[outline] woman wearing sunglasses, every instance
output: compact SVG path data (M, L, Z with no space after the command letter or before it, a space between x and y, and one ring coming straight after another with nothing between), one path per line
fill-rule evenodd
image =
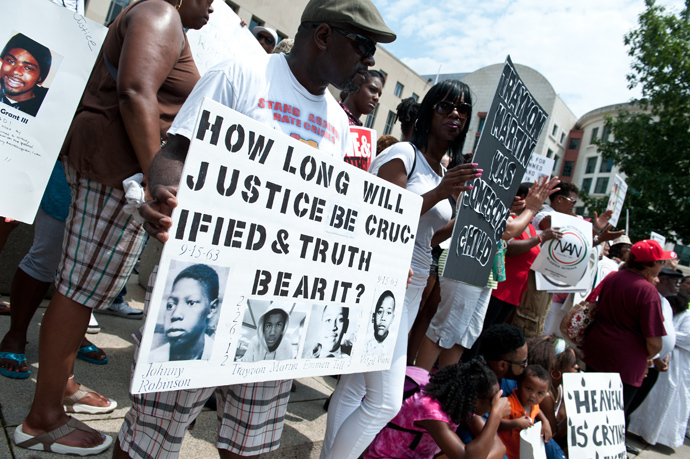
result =
M448 198L470 189L465 182L481 175L475 164L466 164L446 170L440 163L445 153L462 162L461 150L464 143L471 114L471 97L469 87L456 79L439 83L431 88L421 104L413 135L412 142L399 142L384 151L373 160L369 170L384 179L422 196L423 202L411 265L414 274L406 292L391 368L385 371L343 375L333 395L329 409L326 436L320 458L357 459L377 434L397 413L401 404L406 365L407 335L417 313L422 293L426 283L432 259L430 242L435 232L449 225L453 210Z

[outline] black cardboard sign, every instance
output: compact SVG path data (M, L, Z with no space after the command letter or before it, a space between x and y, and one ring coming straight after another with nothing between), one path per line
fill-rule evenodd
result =
M510 208L548 115L538 103L524 84L508 56L501 75L473 160L483 172L481 177L469 182L474 188L461 196L447 260L442 275L447 278L482 287L487 283L498 243L503 235L510 212Z

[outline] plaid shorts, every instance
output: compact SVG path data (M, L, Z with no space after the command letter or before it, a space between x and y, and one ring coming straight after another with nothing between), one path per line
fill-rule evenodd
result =
M152 459L172 458L177 457L187 428L200 412L207 399L215 393L217 401L217 412L220 425L218 432L217 448L228 450L239 455L257 455L278 449L293 380L280 380L259 383L245 384L199 389L130 395L132 406L126 415L118 437L122 450L133 458ZM146 311L157 272L157 266L149 278L145 306ZM134 363L138 357L141 330L133 336L137 344Z
M66 176L72 192L72 202L66 223L62 255L56 279L57 290L66 297L90 308L107 308L124 287L145 244L146 234L141 224L135 223L131 215L123 214L123 208L126 203L123 191L80 176L76 170L64 162Z

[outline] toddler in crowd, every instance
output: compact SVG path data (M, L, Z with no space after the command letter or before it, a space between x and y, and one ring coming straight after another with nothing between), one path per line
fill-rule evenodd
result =
M547 419L539 408L539 403L548 395L551 381L548 371L539 365L528 365L518 379L518 386L508 398L510 405L511 414L501 420L498 433L506 448L506 456L510 459L520 459L520 431L533 426L535 421L542 421L542 435L547 443L551 438L551 429Z

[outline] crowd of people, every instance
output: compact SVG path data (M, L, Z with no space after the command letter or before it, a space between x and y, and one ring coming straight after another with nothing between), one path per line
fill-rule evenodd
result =
M144 315L122 300L122 293L149 236L167 241L179 181L201 101L207 96L283 133L294 134L294 126L281 123L257 100L278 100L325 119L336 134L335 141L301 135L323 154L342 159L349 149L348 131L376 109L387 75L373 69L376 43L390 43L396 38L370 0L311 0L304 9L295 39L280 39L275 30L259 25L251 31L267 54L223 62L200 77L184 30L203 28L213 11L212 0L143 0L126 7L110 26L36 217L34 244L15 273L10 300L0 311L11 315L11 325L0 345L0 375L20 379L30 375L25 353L29 324L53 279L57 287L41 323L36 391L30 411L13 435L16 446L65 454L99 454L114 445L113 458L177 457L185 433L211 397L219 414L217 447L221 458L256 457L278 448L293 382L288 380L131 395L131 404L117 439L104 435L66 413L111 413L118 403L74 381L73 368L76 357L98 365L107 363L107 355L84 337L97 326L91 312L97 310L136 320ZM485 285L471 285L441 277L460 196L471 189L468 183L484 174L463 152L473 108L471 87L454 79L433 85L420 103L407 98L397 107L403 137L382 136L368 172L421 196L422 202L404 302L396 305L392 292L382 294L373 312L374 336L367 349L385 346L393 352L389 370L342 375L330 401L321 459L392 458L519 458L520 431L540 422L548 459L567 457L567 414L564 401L563 374L581 371L618 373L622 379L626 426L646 441L676 447L683 443L690 410L690 386L687 371L690 355L690 278L676 270L677 256L650 239L634 243L610 225L611 211L592 217L594 249L587 268L597 273L584 296L597 303L597 316L580 348L564 339L560 324L577 296L538 290L532 266L544 243L564 236L550 221L555 212L573 216L579 188L556 178L520 185L488 279ZM213 343L204 330L219 314L219 276L197 264L177 274L165 309L165 324L183 339L159 345L152 354L157 361L207 359ZM18 34L2 51L2 96L5 104L40 105L40 83L48 72L51 57ZM277 304L260 316L257 333L238 360L258 361L290 351L280 347L290 316ZM350 322L348 308L318 306L330 342L305 349L305 358L322 358L349 355L352 347L341 342ZM146 194L138 218L128 208L125 189L134 177ZM184 312L193 309L203 326L185 327ZM0 251L15 223L0 223ZM397 337L388 339L393 313L401 315ZM342 92L339 103L326 90L330 84Z

